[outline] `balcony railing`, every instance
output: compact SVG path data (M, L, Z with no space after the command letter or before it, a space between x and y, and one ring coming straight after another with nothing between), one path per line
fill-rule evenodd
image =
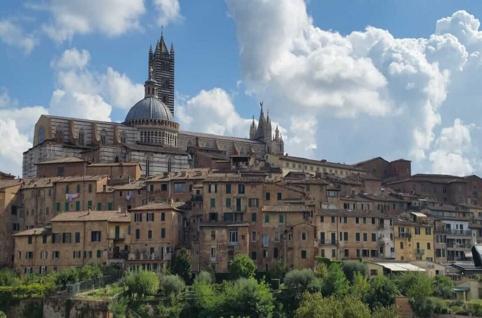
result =
M411 233L407 232L400 232L399 234L398 232L397 238L407 238L407 239L411 238Z

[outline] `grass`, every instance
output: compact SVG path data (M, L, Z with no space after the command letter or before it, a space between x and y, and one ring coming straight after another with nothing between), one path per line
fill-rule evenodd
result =
M113 283L115 284L108 285L102 288L100 288L88 291L84 293L79 294L78 296L85 298L100 300L101 299L108 299L112 298L122 292L123 290L122 285L121 287L119 283Z

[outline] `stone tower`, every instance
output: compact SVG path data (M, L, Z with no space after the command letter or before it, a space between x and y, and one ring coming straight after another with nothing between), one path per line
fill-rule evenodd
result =
M168 49L164 40L162 33L160 39L157 43L154 51L150 47L148 61L148 67L149 71L152 70L152 78L156 83L156 92L157 96L169 109L172 115L174 115L174 75L175 59L174 48L172 44L170 49Z
M278 126L276 126L275 135L273 138L272 131L272 127L271 120L268 113L265 118L263 107L263 103L260 103L260 113L258 122L257 126L253 118L250 128L250 139L258 141L263 142L266 146L267 153L274 154L284 154L284 142L280 132Z

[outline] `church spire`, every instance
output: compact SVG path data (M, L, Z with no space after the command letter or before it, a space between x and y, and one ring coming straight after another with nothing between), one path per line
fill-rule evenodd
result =
M254 114L252 117L252 122L250 128L249 138L252 140L255 138L256 130L256 124L254 118Z

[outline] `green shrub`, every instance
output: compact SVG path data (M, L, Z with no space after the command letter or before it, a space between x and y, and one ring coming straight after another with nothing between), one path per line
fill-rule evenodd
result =
M474 316L478 317L482 317L482 300L478 299L473 299L475 300L470 300L467 304L467 306L468 312Z

